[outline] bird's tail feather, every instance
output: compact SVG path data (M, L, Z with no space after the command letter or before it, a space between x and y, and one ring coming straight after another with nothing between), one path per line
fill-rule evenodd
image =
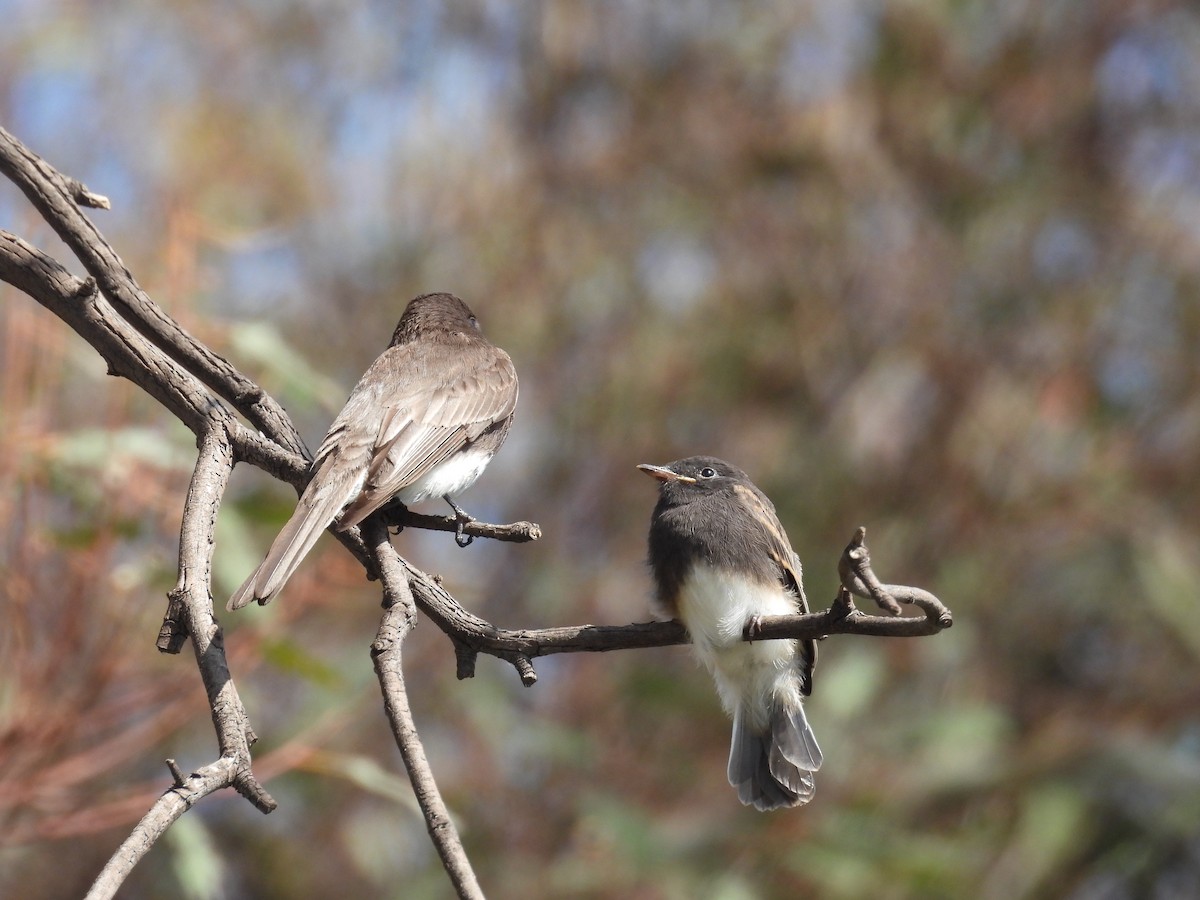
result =
M241 608L255 601L265 605L279 592L327 527L357 491L357 485L349 484L350 490L339 490L335 485L326 485L310 495L308 490L302 495L295 511L273 542L264 560L230 598L226 608L231 611ZM310 483L314 487L320 484L321 476L319 471Z
M800 805L811 800L815 792L813 773L820 769L822 754L804 714L803 705L797 704L781 705L772 712L769 730L757 732L748 727L741 707L735 711L728 771L729 782L737 789L740 801L763 811Z

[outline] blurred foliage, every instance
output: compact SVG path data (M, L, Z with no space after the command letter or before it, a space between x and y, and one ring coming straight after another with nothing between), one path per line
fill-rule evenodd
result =
M678 898L1194 897L1200 895L1199 460L1200 440L1200 13L1184 1L1015 3L818 0L765 3L235 3L0 0L0 121L36 151L114 202L94 219L147 289L176 318L281 397L313 446L413 294L443 288L463 295L518 364L523 398L510 442L466 500L478 516L541 521L547 535L538 545L455 548L445 535L403 534L397 544L478 613L510 627L646 619L649 590L642 543L655 490L632 466L706 451L737 461L774 499L806 566L810 601L827 603L841 546L864 523L882 577L933 588L957 614L953 630L929 640L829 639L809 712L827 755L813 804L770 816L742 809L723 778L728 729L707 679L680 649L539 661L540 683L525 691L509 668L485 659L474 682L456 682L450 645L426 623L406 647L414 704L433 764L489 895ZM0 286L0 578L4 624L0 631L0 895L77 896L167 780L163 757L201 766L215 753L202 691L189 659L154 652L194 439L27 298ZM322 544L276 605L223 618L233 669L261 738L258 769L282 807L265 819L234 795L205 802L135 870L124 896L443 897L448 888L419 818L394 789L403 771L382 718L367 651L377 620L377 593L340 549ZM239 469L221 518L216 589L234 589L291 509L288 490ZM14 189L0 185L0 224L55 253L62 248Z

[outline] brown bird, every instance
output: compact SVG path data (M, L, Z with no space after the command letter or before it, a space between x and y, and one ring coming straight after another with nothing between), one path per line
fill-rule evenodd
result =
M815 794L814 774L820 767L823 757L805 715L802 697L810 695L817 648L812 640L743 641L742 634L747 621L762 616L809 612L802 586L801 565L769 499L741 469L715 457L695 456L662 466L642 465L638 468L659 481L659 499L652 516L649 537L649 557L661 612L680 620L688 630L696 655L714 677L723 705L734 721L727 775L743 803L764 810L806 804Z
M463 534L463 525L473 520L452 498L475 482L508 435L518 397L518 381L510 356L483 337L476 317L462 300L446 292L418 296L407 305L387 348L364 373L318 449L312 465L313 475L293 514L270 547L265 559L231 598L226 608L234 610L256 601L264 605L277 594L325 529L335 523L340 531L356 525L394 499L407 506L432 497L443 497L453 508L459 523L456 541L465 547L472 539Z

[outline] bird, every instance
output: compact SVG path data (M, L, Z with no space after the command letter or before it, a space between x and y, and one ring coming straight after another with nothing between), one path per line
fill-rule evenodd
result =
M817 650L812 640L743 641L744 626L763 616L808 613L800 564L770 500L741 469L714 456L693 456L663 465L641 464L638 469L659 481L659 497L651 518L648 545L658 613L683 622L699 660L713 675L724 710L733 718L733 729L727 774L742 803L763 811L801 805L811 801L815 791L814 774L822 764L822 754L805 714L803 698L810 694Z
M254 602L265 605L278 593L323 532L331 525L344 532L394 500L406 506L439 496L451 505L458 523L455 540L462 547L472 542L462 527L473 520L453 499L476 481L508 435L518 400L518 378L510 356L483 336L477 319L465 302L450 293L428 293L409 301L385 350L363 374L317 450L311 468L313 474L292 515L273 542L264 560L231 597L226 607L232 611Z

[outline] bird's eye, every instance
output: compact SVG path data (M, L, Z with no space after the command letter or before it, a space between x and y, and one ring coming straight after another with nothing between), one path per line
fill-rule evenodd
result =
M700 470L699 474L701 478L709 479L714 477L718 474L714 468L706 466Z

